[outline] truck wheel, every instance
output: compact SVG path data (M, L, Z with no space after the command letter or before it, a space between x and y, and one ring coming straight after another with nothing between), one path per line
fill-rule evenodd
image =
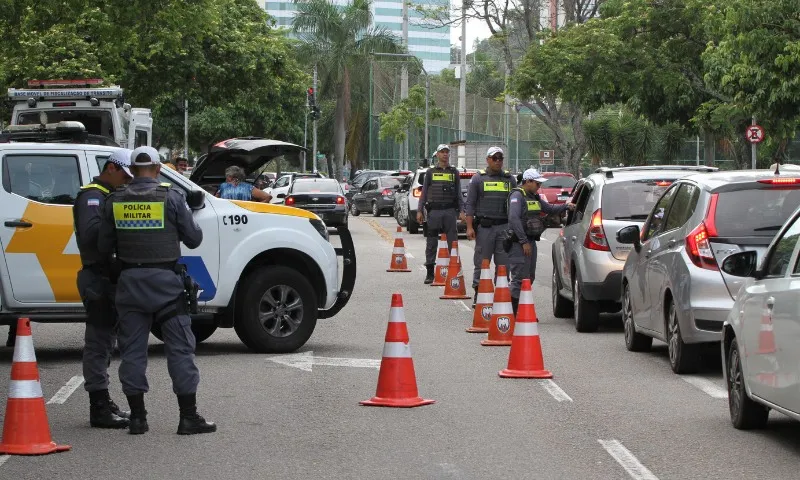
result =
M211 324L197 324L193 323L191 327L193 333L198 344L208 339L217 329L217 325ZM163 342L163 336L160 325L153 324L151 328L151 333L159 340Z
M272 266L257 270L244 279L242 291L238 300L241 306L240 313L235 320L234 328L241 341L249 348L259 353L286 353L295 351L305 344L313 332L317 321L318 307L315 291L307 279L294 269L281 266Z

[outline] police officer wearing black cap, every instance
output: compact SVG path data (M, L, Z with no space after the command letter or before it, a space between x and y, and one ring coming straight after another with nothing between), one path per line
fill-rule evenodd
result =
M83 186L76 197L73 208L74 229L82 266L77 275L77 287L87 313L83 355L83 374L85 381L84 387L89 394L90 406L90 426L97 428L124 428L128 426L128 413L120 410L110 396L108 370L116 337L117 316L113 305L114 277L110 268L111 262L98 251L98 240L102 214L107 197L117 188L127 183L133 175L129 171L131 150L121 149L113 152L99 176L95 177L90 184Z
M196 401L199 372L194 360L196 342L191 327L185 283L177 261L181 255L181 242L193 250L202 243L203 232L195 222L185 197L168 183L159 183L157 179L161 168L159 154L153 147L139 147L131 154L133 178L129 185L114 192L107 200L99 241L100 253L108 255L115 252L122 269L118 283L116 303L120 321L119 344L121 353L120 378L131 409L129 434L144 434L148 429L143 395L149 390L146 374L149 332L153 323L160 325L164 340L168 369L180 409L178 434L193 434L215 432L217 426L197 414Z
M472 286L475 292L472 303L474 308L480 276L482 259L494 259L495 265L505 265L508 269L508 257L503 247L503 241L508 222L507 207L509 193L516 187L516 179L507 171L503 169L504 154L500 147L490 147L487 152L487 168L472 177L469 185L465 207L466 213L467 235L468 239L476 241L474 256L474 268Z
M441 143L436 149L437 165L427 170L424 179L419 204L424 206L427 218L425 231L426 237L426 275L424 283L429 284L434 281L434 271L439 235L445 232L449 251L453 241L457 241L457 219L464 216L464 205L463 198L460 192L460 184L458 170L449 164L449 146ZM422 224L425 219L422 209L418 209L417 222Z

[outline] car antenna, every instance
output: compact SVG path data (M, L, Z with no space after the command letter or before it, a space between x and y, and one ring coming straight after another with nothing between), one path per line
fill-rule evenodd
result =
M780 165L780 161L776 161L776 164L775 175L778 176L780 175L779 167Z

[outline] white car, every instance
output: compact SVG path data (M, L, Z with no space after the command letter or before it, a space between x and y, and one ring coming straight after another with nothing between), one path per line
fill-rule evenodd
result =
M800 209L797 209L772 240L759 266L757 266L757 251L744 251L728 256L722 263L722 269L726 274L744 278L733 307L723 327L722 353L724 374L728 390L730 416L734 427L738 429L763 428L767 423L769 410L773 409L800 421L800 395L798 389L800 382Z
M273 196L269 203L276 204L284 204L287 195L293 183L296 178L325 178L319 173L288 173L278 177L271 187L266 188L263 190Z

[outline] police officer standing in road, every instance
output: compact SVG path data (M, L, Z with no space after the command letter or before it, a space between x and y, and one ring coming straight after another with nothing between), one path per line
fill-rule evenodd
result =
M99 248L101 253L107 255L115 252L121 265L116 300L120 323L119 340L121 355L120 378L131 409L129 434L144 434L148 429L143 395L149 390L146 373L149 334L153 323L160 325L164 340L168 369L180 409L178 434L193 434L215 432L217 427L197 413L196 400L199 372L194 360L196 342L191 327L185 283L177 261L181 255L180 242L193 250L202 243L203 233L196 223L184 196L167 183L159 183L157 179L161 168L159 155L155 148L144 146L133 150L131 157L131 168L134 178L127 187L119 189L108 198L100 231Z
M117 188L127 183L132 176L129 169L131 150L121 149L113 152L99 176L95 177L90 184L83 186L76 197L73 208L74 229L82 266L77 276L78 290L87 314L83 356L83 374L85 381L84 387L89 394L90 406L90 426L98 428L124 428L128 426L128 412L122 412L110 397L108 388L109 384L108 370L116 337L117 318L113 303L115 276L111 269L111 262L98 251L98 239L103 210L107 197Z
M426 257L425 266L427 271L424 283L429 284L434 281L434 271L439 233L445 233L447 238L448 251L454 241L458 241L457 230L457 217L464 218L464 204L460 189L460 183L458 170L449 164L449 145L441 144L437 147L436 154L439 164L427 170L423 182L419 205L424 207L425 215L420 207L417 213L417 222L422 224L426 216Z
M513 310L516 315L519 302L520 290L522 280L527 278L534 282L537 257L537 248L536 243L546 228L540 214L559 214L567 209L574 210L574 204L553 205L542 199L538 193L540 186L548 179L532 168L523 172L521 187L513 189L508 199L508 218L509 226L512 231L509 258L510 270L512 279L510 283Z
M490 147L487 152L487 168L472 177L468 190L465 207L466 213L467 235L468 239L476 241L474 256L474 268L472 286L475 292L473 299L473 309L476 301L482 260L494 258L495 265L505 264L508 268L508 257L503 248L503 240L508 221L507 206L509 192L516 187L516 179L507 171L503 170L504 153L500 147Z

